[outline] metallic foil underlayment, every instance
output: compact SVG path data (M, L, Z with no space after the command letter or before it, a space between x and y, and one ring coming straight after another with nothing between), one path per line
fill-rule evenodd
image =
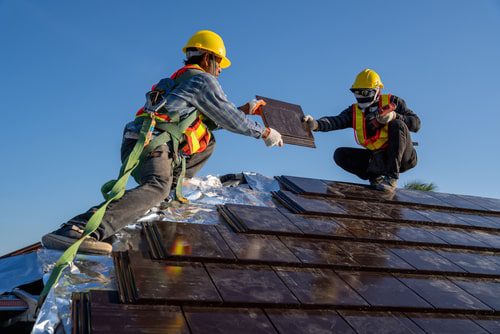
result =
M174 202L163 203L149 211L134 224L128 226L115 235L113 246L113 251L124 251L128 249L139 249L138 244L141 227L140 223L157 220L201 224L218 224L218 216L216 205L228 203L252 205L257 206L274 206L270 192L280 190L277 181L259 174L250 172L243 172L245 184L229 187L223 186L218 177L210 176L199 178L186 179L183 185L183 194L191 202L185 206ZM113 261L110 256L100 256L78 255L74 262L64 271L58 283L49 293L39 312L32 334L71 332L72 325L71 318L71 296L73 292L84 292L93 289L102 289L117 290L116 286ZM42 248L37 253L38 261L44 273L44 283L48 280L51 271L62 252Z
M71 333L71 296L73 292L84 291L88 291L91 289L105 289L116 290L113 261L110 256L99 256L81 255L79 254L71 265L65 269L60 279L57 284L49 293L41 309L34 327L31 333L57 333L61 333L57 326L62 326L66 333ZM43 282L46 282L55 263L63 252L43 248L37 252L40 264L45 273Z

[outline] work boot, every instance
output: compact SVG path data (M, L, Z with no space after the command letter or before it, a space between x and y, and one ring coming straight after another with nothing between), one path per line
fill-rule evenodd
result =
M375 188L380 184L383 182L384 178L381 174L380 176L374 177L369 179L370 186L373 188Z
M382 182L376 185L375 188L377 190L387 192L394 192L397 186L397 179L392 178L387 176L384 176Z
M84 230L77 226L66 224L57 230L42 237L42 242L43 246L50 249L54 249L64 251L82 237ZM95 235L91 234L80 245L78 252L80 253L104 255L110 254L112 250L112 247L109 243L98 241Z

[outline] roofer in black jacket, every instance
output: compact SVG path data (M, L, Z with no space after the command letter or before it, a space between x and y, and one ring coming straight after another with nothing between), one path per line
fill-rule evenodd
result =
M325 132L353 127L356 141L364 148L339 147L334 154L334 161L343 169L365 180L369 180L371 185L377 190L388 191L395 191L399 174L416 166L417 162L417 156L409 132L417 132L420 128L420 120L416 114L407 107L404 100L391 94L380 94L383 85L379 76L374 70L366 69L359 73L354 82L351 89L357 101L336 116L327 116L316 120L310 115L305 116L303 120L311 130Z

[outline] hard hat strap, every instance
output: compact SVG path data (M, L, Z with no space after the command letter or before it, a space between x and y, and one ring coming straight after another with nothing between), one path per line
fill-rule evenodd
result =
M210 53L209 54L209 59L210 73L215 76L217 76L217 62L214 54Z

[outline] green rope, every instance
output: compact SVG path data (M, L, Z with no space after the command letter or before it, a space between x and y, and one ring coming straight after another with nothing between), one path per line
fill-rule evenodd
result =
M138 139L133 149L122 165L117 180L112 180L105 183L101 188L101 193L106 201L90 218L84 229L83 236L67 249L64 252L55 264L55 266L45 286L40 295L38 306L40 307L49 292L59 279L63 271L74 259L82 242L92 233L98 228L101 223L108 205L113 201L120 199L124 195L128 179L143 159L149 154L158 146L172 140L174 148L174 165L181 164L181 171L175 191L176 199L183 203L188 203L187 199L182 196L182 183L186 170L186 162L185 157L180 157L178 150L179 143L185 130L197 117L195 113L177 124L167 124L162 125L164 132L155 138L145 146L145 144L154 129L153 116L144 119Z
M40 295L39 302L39 306L42 304L49 291L59 279L64 269L73 261L82 242L99 227L105 213L106 209L110 202L120 199L124 195L127 182L131 174L139 164L141 156L145 146L146 138L152 130L151 129L152 118L146 118L143 123L139 137L133 149L130 154L124 162L122 166L117 180L112 180L107 182L102 186L101 191L106 202L92 215L85 227L82 237L67 249L64 252L55 264L55 266L45 286Z

